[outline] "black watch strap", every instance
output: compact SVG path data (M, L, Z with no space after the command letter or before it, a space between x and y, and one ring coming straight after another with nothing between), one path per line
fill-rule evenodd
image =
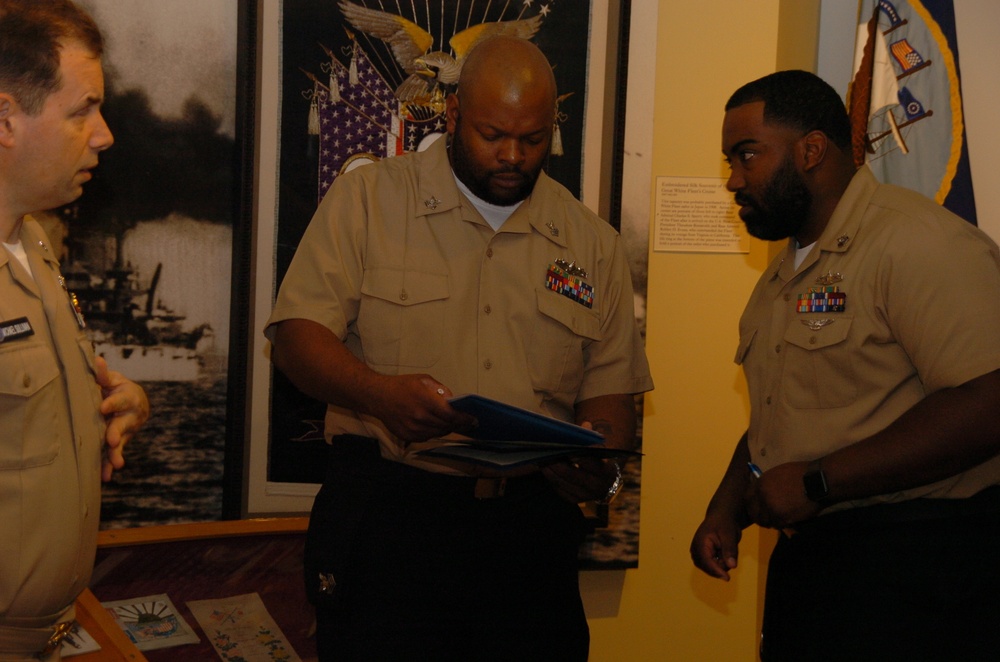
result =
M803 481L806 497L813 502L822 503L829 495L829 490L826 476L822 469L821 459L813 462L809 467L803 477Z

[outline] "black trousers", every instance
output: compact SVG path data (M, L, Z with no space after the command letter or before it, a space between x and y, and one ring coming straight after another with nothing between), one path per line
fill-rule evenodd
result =
M587 530L578 506L560 500L539 474L508 481L503 498L476 499L472 479L434 474L380 459L374 439L352 437L335 439L326 480L315 501L307 537L305 567L307 590L317 612L317 646L320 660L464 660L587 660L590 636L578 587L578 548Z
M1000 489L993 487L972 498L960 500L926 500L856 509L824 516L800 526L792 537L782 536L771 557L767 581L760 657L767 662L786 661L971 661L1000 659L1000 522Z

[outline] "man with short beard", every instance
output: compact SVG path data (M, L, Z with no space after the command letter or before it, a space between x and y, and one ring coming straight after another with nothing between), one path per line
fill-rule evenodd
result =
M742 315L737 360L744 368L751 404L750 421L690 546L695 565L709 575L727 580L736 567L741 530L753 523L783 531L769 563L761 644L762 660L993 660L1000 649L1000 570L992 561L1000 551L1000 373L1000 254L995 243L973 226L915 192L878 183L868 167L855 168L851 154L850 125L842 100L830 86L811 73L785 70L746 84L729 99L723 124L723 151L732 171L728 182L749 232L768 241L788 238L788 246L763 273Z
M457 92L447 98L447 141L441 138L424 152L391 158L338 176L307 229L283 281L265 333L272 343L272 362L302 391L328 404L325 432L331 451L327 477L313 507L306 549L306 587L316 607L320 660L587 660L589 633L578 587L577 554L585 529L578 502L609 498L621 483L619 465L595 460L561 461L511 478L471 466L446 465L416 454L414 444L469 430L475 421L449 404L451 395L475 393L602 432L607 447L630 448L635 435L634 395L652 387L635 319L628 266L617 233L543 172L555 122L556 86L550 65L533 43L511 38L494 38L475 47L465 61ZM559 273L575 281L576 289L558 287Z

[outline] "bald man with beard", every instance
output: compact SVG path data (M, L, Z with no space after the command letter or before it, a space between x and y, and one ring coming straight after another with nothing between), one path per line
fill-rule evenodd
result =
M588 529L578 503L606 499L621 485L621 466L608 460L563 461L508 476L473 467L438 463L416 453L422 442L469 431L476 421L448 403L454 394L481 394L540 414L599 430L610 447L631 448L635 437L634 395L653 388L635 319L629 271L618 234L544 173L554 127L557 89L551 67L537 46L518 38L496 37L477 46L466 60L457 92L447 98L447 135L422 152L384 160L339 176L308 227L282 284L264 334L271 340L273 364L306 394L328 403L325 431L331 449L327 477L313 507L306 553L306 583L317 612L320 659L538 659L587 660L589 632L578 589L578 548ZM581 295L550 288L547 278L558 263L578 265Z

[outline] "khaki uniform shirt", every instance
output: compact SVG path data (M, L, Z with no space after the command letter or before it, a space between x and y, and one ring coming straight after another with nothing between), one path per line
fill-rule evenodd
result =
M752 460L764 469L788 462L816 459L883 430L928 394L961 384L1000 368L1000 346L995 337L1000 325L1000 259L997 247L983 232L924 197L903 188L880 185L866 166L855 175L819 240L797 270L794 266L794 243L767 268L753 292L740 321L740 342L736 362L742 363L749 387L751 410L748 442ZM1000 483L1000 457L938 483L861 502L838 504L837 508L920 497L968 497L988 486ZM841 294L843 310L822 310L823 298L836 305ZM838 288L835 292L809 294L822 288Z
M99 410L102 397L95 380L93 347L76 321L66 289L61 284L58 263L36 221L25 217L20 237L33 273L33 279L18 260L0 246L0 324L6 329L25 329L24 322L14 327L12 323L24 319L34 334L17 335L8 330L0 344L0 625L32 627L50 623L73 602L89 581L95 556L100 504L100 471L105 425Z
M457 188L442 138L424 152L396 157L340 175L320 205L302 239L281 286L268 326L290 318L308 319L329 328L370 368L385 375L428 373L458 394L476 393L567 421L574 421L574 404L600 395L641 393L653 387L635 319L629 269L617 232L572 197L566 189L542 173L532 193L496 233ZM379 437L385 457L416 464L375 419L331 405L326 416L326 436L349 433ZM559 294L546 284L557 259L584 270L577 293Z

